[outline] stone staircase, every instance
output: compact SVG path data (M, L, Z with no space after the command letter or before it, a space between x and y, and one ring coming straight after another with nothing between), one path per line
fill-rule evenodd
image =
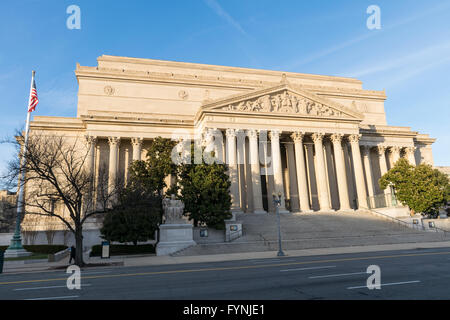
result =
M381 218L366 211L362 210L347 213L329 212L319 212L292 214L281 214L280 219L281 223L282 241L283 249L290 250L353 246L358 245L368 245L439 241L450 240L448 235L439 234L414 230L402 225ZM277 220L275 214L242 214L237 216L237 220L243 221L243 237L228 243L202 244L188 248L172 255L177 256L250 252L273 251L278 250L278 237Z

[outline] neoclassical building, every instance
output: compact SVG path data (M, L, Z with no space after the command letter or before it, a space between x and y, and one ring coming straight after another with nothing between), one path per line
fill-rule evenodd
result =
M434 139L405 127L387 125L384 107L385 91L363 90L361 81L349 78L156 60L109 56L98 57L98 66L90 67L77 65L75 73L79 84L77 116L72 118L62 117L35 116L30 130L59 132L70 136L81 135L86 138L90 148L89 167L97 176L101 167L107 168L110 182L120 176L126 184L130 161L144 158L146 149L155 137L173 138L174 132L203 133L205 138L222 136L220 158L228 163L231 182L232 208L234 212L261 213L274 210L272 193L282 193L281 211L301 212L308 211L354 210L376 206L378 197L385 198L390 190L379 190L378 179L402 156L414 164L425 162L433 165L432 146Z

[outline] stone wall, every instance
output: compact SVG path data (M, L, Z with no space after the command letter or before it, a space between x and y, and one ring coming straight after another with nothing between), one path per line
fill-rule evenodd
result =
M6 190L0 190L0 232L12 232L14 228L15 224L16 210L15 206L16 202L16 194L10 192Z

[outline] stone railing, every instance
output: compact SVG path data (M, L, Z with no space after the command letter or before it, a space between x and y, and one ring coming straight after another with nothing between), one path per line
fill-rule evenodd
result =
M392 207L398 206L400 204L396 198L395 195L396 194L386 193L376 195L367 197L367 201L369 209L383 208Z

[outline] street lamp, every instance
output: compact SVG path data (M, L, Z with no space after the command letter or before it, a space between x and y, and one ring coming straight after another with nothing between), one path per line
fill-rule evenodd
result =
M278 234L279 250L277 256L285 256L284 252L282 250L281 240L281 236L280 217L279 208L281 204L281 192L279 192L277 196L274 192L273 195L273 202L276 209L277 218L278 230Z

